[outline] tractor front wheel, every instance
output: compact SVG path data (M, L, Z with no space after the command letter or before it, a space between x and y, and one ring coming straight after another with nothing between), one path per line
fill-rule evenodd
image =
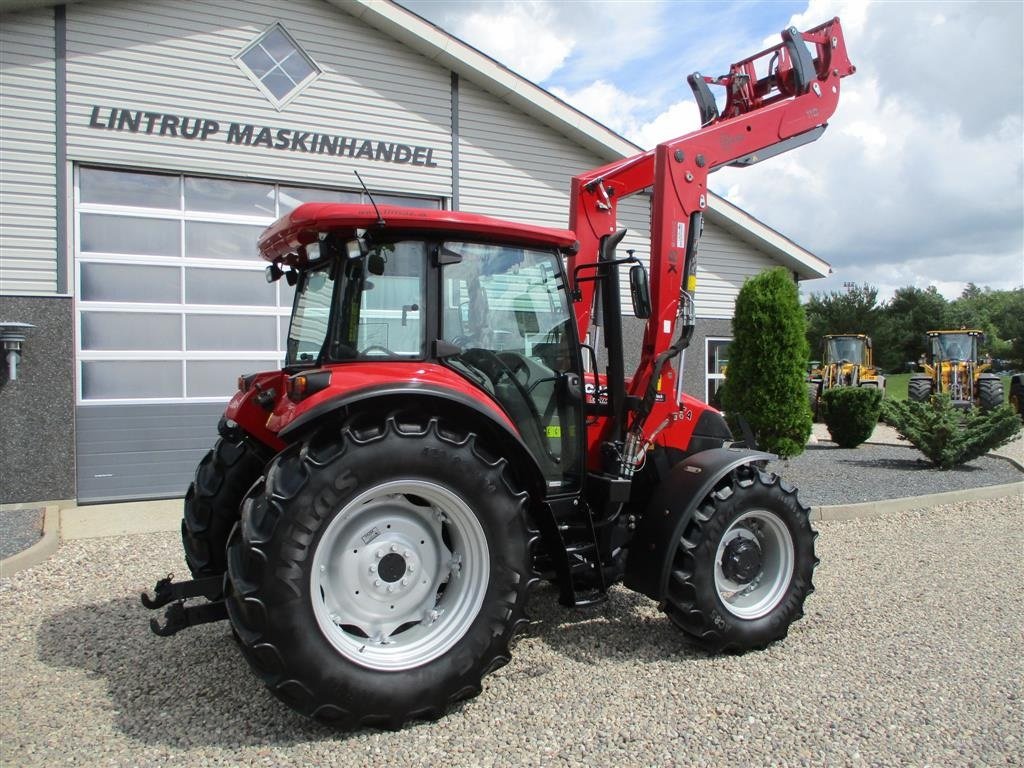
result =
M983 376L978 379L978 401L981 409L987 411L1000 407L1004 402L1004 394L1002 380L996 376Z
M931 379L925 376L913 377L908 381L908 399L917 402L926 402L932 394L933 384Z
M488 455L474 435L455 433L434 420L420 424L392 416L372 429L325 429L306 442L286 449L272 462L263 485L249 494L229 545L228 612L249 663L276 696L301 713L343 728L370 726L397 728L412 720L439 718L456 702L479 694L483 677L509 660L511 636L526 622L524 611L532 576L525 508L526 494L515 490L505 460Z
M804 599L813 591L812 574L818 561L813 547L816 535L809 522L809 508L799 502L795 489L782 484L777 476L747 465L734 470L724 483L703 500L683 535L674 556L664 608L665 612L696 643L711 652L741 652L760 648L785 637L791 624L803 616Z

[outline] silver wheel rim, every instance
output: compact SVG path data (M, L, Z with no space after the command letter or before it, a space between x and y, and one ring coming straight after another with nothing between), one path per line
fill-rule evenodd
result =
M446 653L465 635L481 609L489 581L489 549L484 531L476 515L461 498L445 487L420 480L397 480L376 486L347 503L329 523L314 553L310 595L316 620L323 635L341 655L366 669L397 671L418 667Z
M753 510L745 513L735 520L724 534L717 549L715 561L715 586L720 600L726 610L736 617L747 620L760 618L771 612L784 598L794 574L795 552L792 535L782 520L775 514L762 510ZM750 580L742 583L728 578L723 567L723 559L730 544L737 539L744 539L757 547L760 553L761 570Z

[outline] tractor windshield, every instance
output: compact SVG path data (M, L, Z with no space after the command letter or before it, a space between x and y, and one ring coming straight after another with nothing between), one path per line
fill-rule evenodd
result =
M827 363L851 363L859 365L867 365L867 359L865 339L854 337L835 337L827 340L825 359Z
M375 244L363 257L333 259L323 267L307 271L301 276L295 299L287 344L287 366L310 366L324 360L340 362L355 360L420 358L423 354L425 333L420 309L424 302L425 243L420 240Z
M579 355L574 353L574 325L564 288L564 280L558 253L511 246L450 242L441 246L444 259L442 331L444 339L461 349L445 361L492 395L506 410L547 475L550 488L567 489L578 482L581 435L578 431L580 400L570 384L572 374L579 377Z
M940 360L953 360L960 361L976 359L976 347L977 341L975 336L965 333L952 333L934 336L932 340L934 358Z

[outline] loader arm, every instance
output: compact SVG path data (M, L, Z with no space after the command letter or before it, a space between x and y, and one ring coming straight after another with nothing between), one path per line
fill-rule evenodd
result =
M580 339L590 330L597 280L578 279L599 269L602 239L616 234L618 200L648 189L652 191L650 257L651 315L646 325L639 365L629 386L628 396L641 399L629 431L640 430L654 403L655 388L674 392L676 374L669 361L687 344L692 327L692 295L696 287L696 253L708 193L707 174L725 165L747 166L819 138L838 103L841 79L856 71L848 58L838 17L801 34L794 27L783 31L781 43L730 66L729 74L713 79L695 73L688 78L705 123L699 130L659 144L656 148L581 174L572 179L570 228L576 232L581 248L568 259ZM724 111L720 114L707 85L725 86L728 95ZM625 425L611 418L608 429L619 432L609 439L620 439ZM691 304L680 329L681 301ZM624 413L623 404L612 403L612 412ZM621 349L608 349L609 357L621 353Z

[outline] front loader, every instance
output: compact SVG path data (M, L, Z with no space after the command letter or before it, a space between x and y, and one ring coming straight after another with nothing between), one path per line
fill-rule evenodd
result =
M954 406L965 409L977 407L987 411L1003 405L1004 399L1002 379L990 371L991 365L980 360L977 348L985 336L981 330L939 330L927 332L931 354L930 361L923 359L920 364L922 371L912 375L908 383L908 399L920 402L928 400L933 394L948 394Z
M509 660L511 637L526 624L526 600L536 582L550 581L568 608L599 604L617 582L652 598L693 643L714 652L759 649L786 636L812 589L815 533L795 490L762 468L771 455L734 444L721 413L680 391L677 366L693 332L697 250L711 171L726 165L746 166L818 138L837 105L841 78L853 73L838 18L806 32L786 29L780 44L740 62L721 78L690 77L704 127L655 149L574 177L568 230L545 228L465 213L370 205L305 203L272 225L258 240L270 280L285 279L296 287L284 369L242 376L220 424L220 440L200 464L186 497L182 534L191 582L161 581L146 605L167 610L153 630L166 636L193 625L228 618L244 655L275 696L306 715L347 728L365 725L398 728L410 720L439 718L457 702L480 693L483 677ZM650 274L633 255L619 256L618 200L649 189L652 215ZM629 378L624 371L619 279L627 265L635 315L646 320L640 363ZM604 316L605 373L583 366L597 354L584 343L597 305ZM708 85L724 87L728 98L720 111Z
M873 346L871 338L864 334L829 334L823 337L824 355L820 365L812 368L809 372L807 380L808 388L808 397L813 417L817 418L821 397L825 391L837 387L871 387L881 390L884 396L885 378L881 372L873 363Z

